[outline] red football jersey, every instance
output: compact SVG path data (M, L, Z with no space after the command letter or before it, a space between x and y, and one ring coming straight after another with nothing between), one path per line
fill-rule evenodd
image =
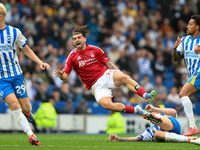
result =
M64 67L65 73L70 74L73 66L74 68L74 69L80 77L83 83L85 83L87 89L90 89L93 84L101 77L108 68L105 67L106 64L109 60L104 52L99 47L88 45L86 45L86 49L83 51L78 51L76 48L71 51L67 59L66 59Z

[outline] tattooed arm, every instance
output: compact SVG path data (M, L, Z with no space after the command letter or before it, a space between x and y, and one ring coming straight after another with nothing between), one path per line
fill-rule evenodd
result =
M110 134L109 139L110 142L131 142L138 141L142 141L142 137L139 135L135 137L131 137L123 138L118 137L116 134Z
M112 69L120 70L119 69L119 68L111 62L109 60L106 64L107 68Z
M131 142L138 141L142 141L142 137L140 136L136 136L138 137L131 137L123 138L119 138L119 142Z

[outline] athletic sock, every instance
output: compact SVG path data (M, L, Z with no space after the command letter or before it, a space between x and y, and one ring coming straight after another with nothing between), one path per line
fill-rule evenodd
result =
M166 133L165 136L165 142L176 142L174 143L179 142L188 142L188 137L176 134L177 133Z
M185 113L189 121L189 126L194 129L197 129L197 127L194 120L194 116L193 112L192 103L188 96L185 96L181 98L181 101L184 108Z
M197 127L195 123L194 117L190 117L192 118L189 118L190 127L194 129L197 129Z
M33 133L32 130L28 130L26 133L29 137L30 138Z
M129 114L134 113L135 110L134 107L125 105L125 109L122 111L125 113L131 113Z
M136 107L134 107L134 113L135 113L139 115L142 115L146 112L144 110Z
M13 111L12 112L14 116L14 117L21 128L30 138L30 134L32 131L30 133L29 129L30 131L31 129L28 122L26 118L22 112L22 109L21 108ZM28 131L28 134L27 132Z
M137 94L142 97L145 98L145 96L147 93L143 87L141 87L137 90Z

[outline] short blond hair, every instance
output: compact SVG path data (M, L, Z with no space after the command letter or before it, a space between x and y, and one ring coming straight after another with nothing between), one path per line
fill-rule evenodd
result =
M7 11L3 3L0 3L0 15L3 15L5 19L6 14L7 16Z

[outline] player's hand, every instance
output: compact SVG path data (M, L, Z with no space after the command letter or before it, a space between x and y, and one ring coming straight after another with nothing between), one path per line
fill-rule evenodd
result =
M154 106L149 104L147 106L146 104L145 110L146 110L151 113L152 112L154 112Z
M110 134L109 137L109 141L115 142L119 141L119 137L115 134Z
M200 45L196 45L194 49L194 51L196 54L200 54Z
M57 69L54 74L55 74L55 77L62 77L63 73L64 75L64 70L60 71L61 70Z
M176 49L177 48L179 44L183 43L181 39L178 37L175 42L174 45L173 49Z
M40 63L40 68L43 70L51 68L50 67L50 65L46 63L42 63L41 65Z

